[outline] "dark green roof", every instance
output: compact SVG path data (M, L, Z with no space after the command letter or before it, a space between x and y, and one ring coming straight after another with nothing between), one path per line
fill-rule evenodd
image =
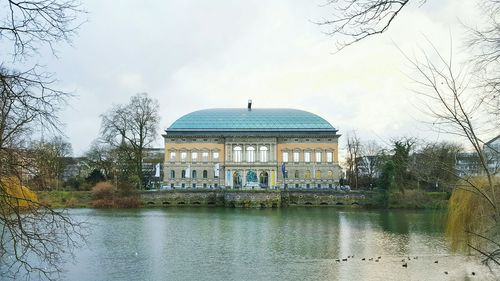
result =
M166 131L169 132L191 132L195 131L200 132L206 131L215 132L248 131L299 132L316 131L329 132L333 133L337 131L329 122L315 114L306 111L294 109L254 109L250 110L246 109L207 109L192 112L183 116L174 122Z

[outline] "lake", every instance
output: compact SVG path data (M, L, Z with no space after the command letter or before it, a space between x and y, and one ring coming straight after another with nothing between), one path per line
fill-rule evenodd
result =
M74 263L66 264L63 280L280 280L495 280L493 274L475 258L451 253L443 235L444 215L442 211L376 211L351 208L298 208L264 209L200 208L182 208L144 209L124 210L74 209L69 211L77 220L85 220L91 223L92 233L87 246L77 250Z

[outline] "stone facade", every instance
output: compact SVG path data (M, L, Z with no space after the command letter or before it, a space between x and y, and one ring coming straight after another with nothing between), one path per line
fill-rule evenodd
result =
M313 116L319 120L320 124L310 123L313 128L303 127L295 129L293 123L287 124L285 119L279 126L288 126L286 130L282 128L272 128L273 124L266 124L261 115L273 117L274 111L269 109L263 113L254 113L250 111L241 113L242 116L236 128L199 128L195 120L179 129L174 125L166 131L164 136L165 144L164 183L166 187L171 189L186 188L220 188L243 189L278 188L332 188L337 184L342 173L338 161L338 140L339 136L331 125L317 116L309 113L305 117ZM264 124L262 129L246 128L246 124L255 125L245 119L247 115L249 119L261 118L259 124ZM217 122L218 110L214 110L204 114L205 118L213 118ZM332 127L325 129L317 129L313 126L325 125ZM276 119L281 117L282 111L278 111ZM283 167L286 172L285 180L283 176ZM296 111L284 112L293 115ZM202 125L207 120L198 120Z

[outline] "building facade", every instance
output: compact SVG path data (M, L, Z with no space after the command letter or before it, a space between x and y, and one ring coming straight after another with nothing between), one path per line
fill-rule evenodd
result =
M341 170L338 161L338 137L337 130L323 118L305 111L293 109L252 109L250 102L247 109L209 109L192 112L178 119L164 133L165 147L164 182L167 188L229 188L234 189L281 188L331 188L337 184L341 174Z

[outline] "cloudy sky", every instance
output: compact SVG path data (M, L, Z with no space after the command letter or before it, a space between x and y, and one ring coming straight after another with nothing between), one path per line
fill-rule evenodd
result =
M253 1L106 1L92 0L83 3L88 19L74 39L72 46L58 46L58 58L42 54L39 60L50 71L56 73L60 86L77 94L61 117L66 124L65 131L76 155L82 154L99 134L100 116L114 104L126 103L132 95L144 91L160 102L161 132L178 118L194 110L217 107L245 107L248 99L252 99L255 108L287 107L307 110L322 116L343 134L355 130L364 139L381 141L397 136L408 135L437 140L445 138L420 122L425 119L415 106L418 101L412 90L412 83L406 75L413 72L397 48L411 55L424 46L426 37L447 54L452 36L455 55L459 60L468 51L459 44L463 39L462 22L473 24L478 15L474 1L429 1L419 7L420 1L405 9L387 33L361 42L335 54L335 40L324 35L324 30L311 22L330 17L331 7L321 7L322 1L299 0ZM158 145L163 144L159 135Z

